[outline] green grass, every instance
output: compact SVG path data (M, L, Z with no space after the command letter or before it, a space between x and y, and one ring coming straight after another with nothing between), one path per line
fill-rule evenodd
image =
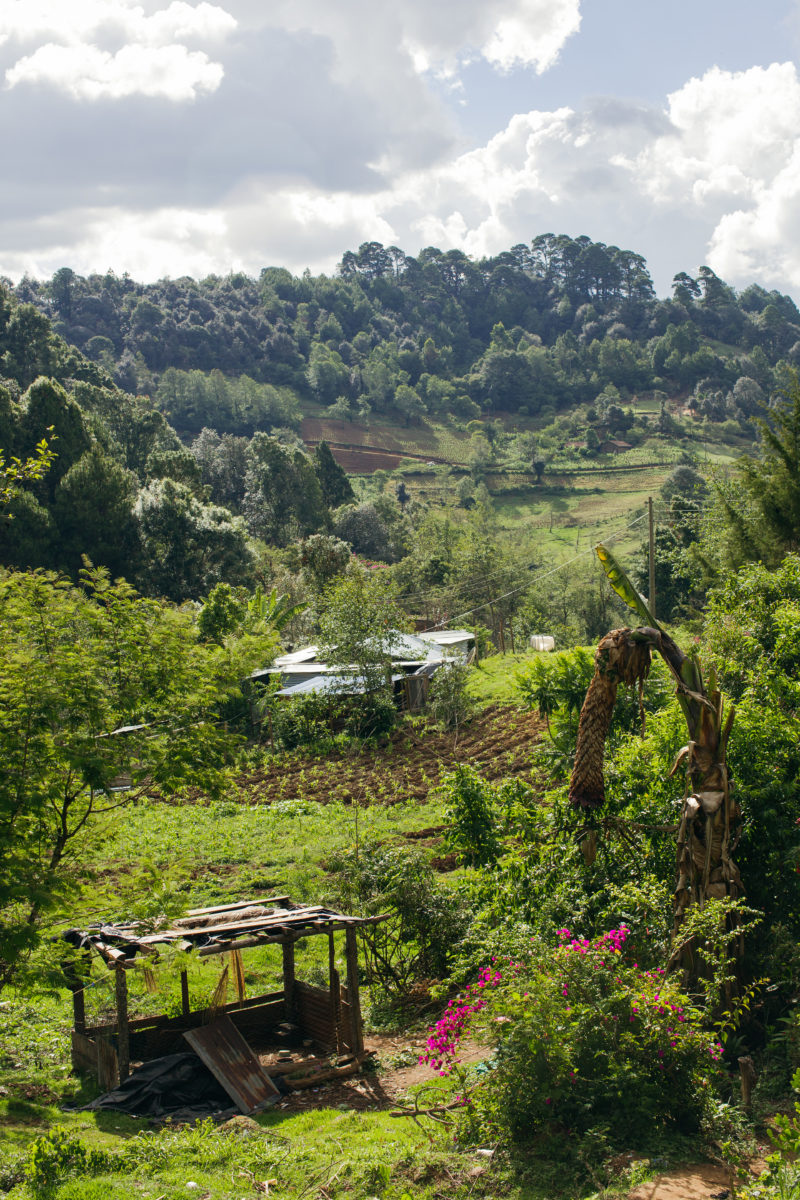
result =
M511 1159L498 1152L491 1161L469 1148L459 1148L448 1134L384 1112L353 1112L329 1108L288 1116L273 1112L237 1127L216 1127L208 1121L191 1128L166 1126L155 1132L139 1122L102 1114L61 1115L57 1126L89 1147L107 1155L100 1172L93 1177L71 1173L68 1165L52 1190L38 1191L21 1182L7 1193L14 1200L128 1200L132 1195L147 1200L169 1200L194 1196L208 1200L240 1200L259 1195L273 1195L283 1200L344 1200L406 1200L431 1200L444 1196L462 1200L503 1196L513 1200L548 1200L581 1194L571 1187L568 1165L537 1163L534 1157ZM0 1168L6 1180L21 1167L25 1147L41 1129L13 1150L0 1150Z
M470 695L481 704L498 703L509 703L518 704L520 700L515 684L517 671L538 657L538 653L533 650L516 654L496 654L481 660L469 675L468 690Z

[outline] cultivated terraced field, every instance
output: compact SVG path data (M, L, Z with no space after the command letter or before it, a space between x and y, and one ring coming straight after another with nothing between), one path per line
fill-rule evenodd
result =
M463 762L477 767L485 777L493 780L513 776L529 777L531 750L542 734L543 724L536 714L497 704L484 709L456 733L422 732L406 723L396 730L387 746L320 758L301 755L282 756L271 764L242 776L239 781L242 798L252 803L303 799L324 803L373 802L393 804L426 799L429 791L439 783L441 776Z

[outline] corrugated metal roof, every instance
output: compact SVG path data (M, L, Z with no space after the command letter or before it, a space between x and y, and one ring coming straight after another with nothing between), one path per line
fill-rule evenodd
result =
M89 926L86 930L71 929L63 932L63 938L77 948L94 950L111 966L131 966L140 953L153 953L159 945L173 944L184 950L196 950L203 956L235 949L245 941L247 945L284 941L351 925L375 923L375 918L361 918L340 913L323 906L296 905L286 896L276 896L260 900L244 901L189 911L186 916L174 921L171 926L154 931L136 922Z
M248 1114L264 1108L279 1099L280 1093L262 1067L254 1052L228 1016L222 1016L208 1025L185 1031L183 1036L195 1052L243 1113Z
M468 641L474 641L474 633L468 630L434 630L430 631L424 631L416 635L421 639L441 646L456 644Z
M312 661L316 659L318 654L318 648L315 644L301 649L276 657L275 662L276 667L287 666Z

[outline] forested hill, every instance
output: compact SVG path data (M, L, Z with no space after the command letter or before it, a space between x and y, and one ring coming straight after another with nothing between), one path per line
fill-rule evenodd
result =
M317 401L339 417L358 420L372 411L390 411L409 424L428 414L469 418L496 411L535 415L605 398L623 402L642 389L689 397L710 420L747 419L776 385L775 366L800 362L800 313L791 298L753 284L738 294L708 268L675 275L672 298L657 298L643 257L581 237L545 235L478 262L455 250L424 249L416 258L372 242L344 254L335 276L294 276L281 267L267 267L257 280L243 274L142 284L114 274L80 276L64 267L47 282L25 278L14 290L17 298L49 315L58 333L108 372L126 392L149 395L184 436L208 426L233 434L294 425L305 403Z

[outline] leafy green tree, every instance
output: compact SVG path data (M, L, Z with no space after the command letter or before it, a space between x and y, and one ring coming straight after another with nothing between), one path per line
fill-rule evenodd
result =
M56 530L51 511L41 503L34 494L26 489L19 489L12 500L12 511L0 518L0 561L3 565L24 568L44 566L51 562L56 541Z
M245 604L241 596L237 595L228 583L221 582L214 587L206 598L198 615L198 630L203 640L216 642L221 645L227 635L240 628L245 615Z
M53 500L58 483L91 445L91 440L81 408L67 393L62 385L51 379L39 377L28 389L22 399L19 439L23 453L32 453L47 431L51 431L50 437L58 440L57 454L43 480L35 489L41 499Z
M199 464L203 484L211 487L211 497L214 502L225 506L236 512L240 510L245 490L248 439L229 434L221 435L211 428L204 428L189 448Z
M152 451L146 462L146 474L148 479L170 479L185 485L198 495L202 493L202 480L201 469L195 457L188 448L182 446L174 449L157 448Z
M299 450L293 453L274 438L258 432L253 438L247 450L247 468L243 506L250 531L270 544L285 546L294 538L315 532L327 523L328 514L319 480L310 460Z
M383 573L376 574L365 571L355 571L333 583L320 599L319 621L321 653L329 663L343 667L354 667L369 689L385 687L391 671L392 646L396 640L397 630L404 627L405 619L395 599L393 586Z
M176 601L204 596L218 582L225 580L246 584L252 573L252 561L242 520L219 506L202 504L185 485L169 480L156 480L139 494L134 511L138 523L142 549L141 581L144 591Z
M351 550L349 545L336 536L321 533L311 535L300 544L300 561L303 573L315 591L320 592L336 578L344 574L351 560Z
M363 557L383 561L391 561L392 555L386 525L372 503L345 506L337 512L334 519L334 531L337 537L350 545L355 553Z
M0 337L0 360L4 374L16 380L24 390L40 375L48 376L57 368L62 344L53 336L49 320L32 304L20 304L13 308Z
M58 560L72 575L76 574L84 555L97 565L107 567L112 576L124 575L132 579L137 571L139 559L139 538L133 507L138 489L136 477L104 452L98 445L94 445L73 465L60 482L56 491L53 515L58 532Z
M350 483L344 470L336 461L327 442L323 439L315 449L313 460L314 467L324 500L329 508L336 508L343 504L351 502L355 497Z
M9 509L22 486L39 480L45 475L55 457L55 453L45 437L36 446L35 452L24 461L13 456L8 462L4 451L0 446L0 521L9 517ZM52 441L52 430L47 430L49 435Z
M47 915L84 876L78 842L97 816L154 787L167 797L190 783L217 791L222 782L220 770L232 741L215 717L215 705L237 693L241 667L217 647L198 644L191 615L139 597L127 583L111 584L106 570L83 571L80 587L49 573L10 573L0 580L0 867L0 989L13 979L36 944ZM129 773L133 790L116 795L111 789L122 772Z
M758 459L744 458L739 460L737 472L744 503L733 496L725 496L719 488L717 493L724 508L727 522L734 533L740 555L739 562L758 557L771 564L777 563L785 553L800 548L800 378L794 372L783 400L770 410L770 421L759 420L760 452Z

